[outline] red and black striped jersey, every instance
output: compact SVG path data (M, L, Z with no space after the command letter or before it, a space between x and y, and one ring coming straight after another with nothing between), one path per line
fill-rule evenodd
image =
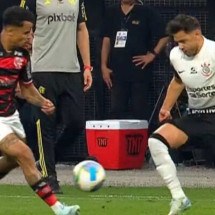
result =
M15 89L17 85L17 82L20 81L24 84L31 84L32 82L32 78L30 68L30 58L29 54L26 50L21 48L17 49L14 50L9 53L4 50L1 43L0 44L0 116L8 116L12 115L15 111L16 110L15 95Z

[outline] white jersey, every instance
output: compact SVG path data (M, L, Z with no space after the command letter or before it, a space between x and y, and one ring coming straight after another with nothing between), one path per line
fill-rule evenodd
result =
M194 109L202 109L210 107L215 106L215 42L204 38L204 42L202 47L199 53L191 58L187 56L180 50L178 46L173 48L170 53L170 60L172 65L184 84L188 95L188 107Z

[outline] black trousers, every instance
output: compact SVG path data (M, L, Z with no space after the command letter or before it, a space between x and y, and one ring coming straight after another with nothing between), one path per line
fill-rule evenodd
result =
M39 151L40 160L40 164L42 168L42 172L43 176L48 176L52 175L56 176L56 172L55 167L56 161L55 152L58 141L64 133L64 131L69 129L71 133L71 145L75 137L76 139L83 130L84 128L84 102L83 81L81 73L70 73L48 72L38 72L33 74L33 78L35 85L43 96L49 99L54 103L56 107L56 112L52 115L48 116L41 111L39 107L35 109L35 116L37 120L37 131ZM72 138L72 133L74 135Z
M126 81L113 81L113 86L111 90L111 118L116 119L126 119L130 118L137 119L143 119L148 120L149 118L150 112L150 108L148 99L149 95L149 86L150 82L148 81L130 81L132 82Z

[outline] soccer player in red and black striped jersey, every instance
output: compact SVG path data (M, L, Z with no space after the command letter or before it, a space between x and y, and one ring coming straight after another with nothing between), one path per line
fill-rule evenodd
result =
M30 103L40 107L43 112L48 115L53 114L55 110L55 108L52 102L41 95L33 85L29 65L29 56L27 51L22 48L29 39L35 18L31 12L17 6L7 8L3 14L3 29L0 36L0 150L3 155L0 160L0 178L2 178L6 175L13 169L20 166L28 183L41 199L48 204L56 215L78 215L80 210L78 205L70 206L66 206L60 203L57 199L51 188L42 177L40 172L37 170L34 157L29 147L25 143L25 133L19 118L19 114L16 108L15 101L15 89L18 82L20 86L22 95Z

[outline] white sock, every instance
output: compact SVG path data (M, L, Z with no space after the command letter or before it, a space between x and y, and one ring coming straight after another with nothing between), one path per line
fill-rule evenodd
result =
M60 214L61 211L64 206L61 202L57 201L54 205L51 206L52 211L53 210L56 215Z
M175 165L170 156L168 150L167 146L162 142L159 140L155 138L149 138L148 144L150 149L151 155L156 166L156 168L158 172L163 179L170 191L173 199L176 199L185 197L185 195L178 179Z

